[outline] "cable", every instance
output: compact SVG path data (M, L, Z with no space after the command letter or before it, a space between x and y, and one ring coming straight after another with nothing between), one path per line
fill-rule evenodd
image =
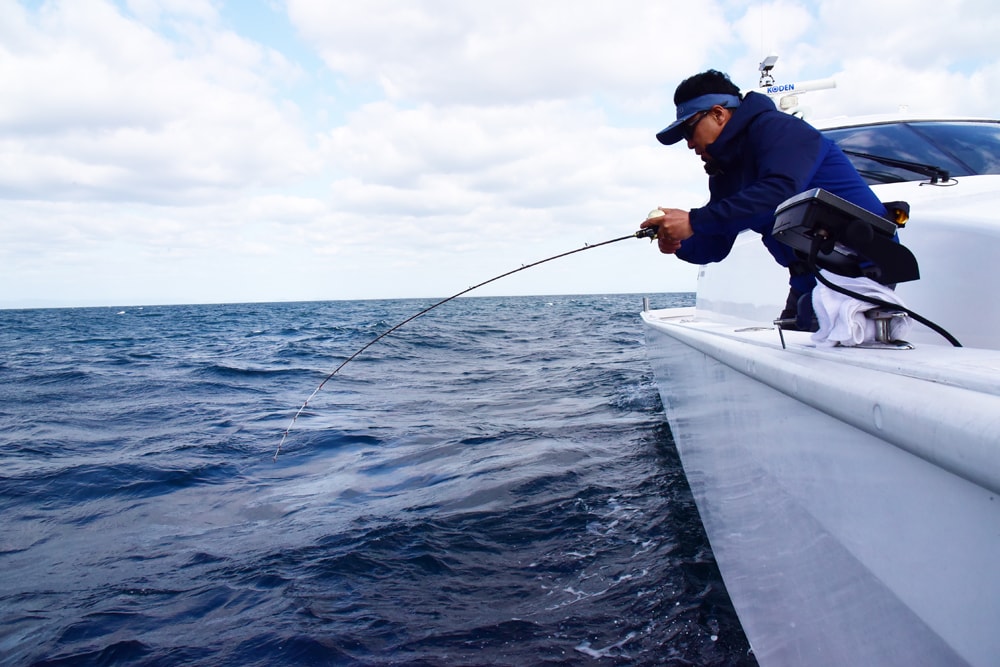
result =
M885 301L877 298L859 294L832 282L822 275L816 264L816 260L820 246L823 241L820 237L816 237L811 245L808 261L809 267L819 281L828 288L845 295L884 308L903 312L915 320L930 328L950 342L955 347L962 347L961 343L953 336L940 326L903 306Z

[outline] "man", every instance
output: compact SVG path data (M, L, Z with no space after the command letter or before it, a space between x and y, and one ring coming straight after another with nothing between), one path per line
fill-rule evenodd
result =
M643 222L642 227L658 226L659 251L699 265L723 260L729 253L738 233L749 228L761 234L761 240L780 265L790 268L790 292L781 319L796 319L799 329L812 329L811 292L816 283L812 275L791 249L771 236L776 208L780 202L817 186L883 217L887 214L885 208L837 146L803 120L778 110L768 96L752 92L743 96L727 75L712 69L684 80L675 90L674 99L678 119L656 135L661 144L672 145L682 140L703 159L709 178L710 200L705 206L688 211L661 207L663 215Z

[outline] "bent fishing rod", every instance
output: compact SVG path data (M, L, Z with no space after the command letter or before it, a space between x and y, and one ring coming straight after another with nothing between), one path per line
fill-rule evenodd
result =
M654 226L641 229L631 234L592 245L587 243L582 247L534 262L504 273L479 283L441 300L431 305L393 326L367 343L347 358L330 373L326 377L309 396L297 411L284 431L273 457L275 462L295 422L312 400L339 371L373 345L410 322L446 303L486 285L530 268L578 253L619 242L627 239L640 238L655 239L659 228ZM650 218L662 215L662 210L653 210L648 217Z

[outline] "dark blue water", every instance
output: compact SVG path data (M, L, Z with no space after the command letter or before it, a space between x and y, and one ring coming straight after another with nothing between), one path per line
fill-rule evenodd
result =
M463 298L436 309L373 346L331 380L299 418L275 463L273 453L296 408L341 361L387 328L432 303L416 300L0 311L0 657L2 665L741 665L754 663L711 554L679 463L646 357L637 296ZM688 305L690 295L660 295L653 306Z

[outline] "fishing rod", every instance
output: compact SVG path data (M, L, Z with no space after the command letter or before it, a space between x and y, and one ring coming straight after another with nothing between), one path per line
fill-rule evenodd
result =
M525 265L479 283L435 303L422 310L393 326L370 341L347 358L328 375L316 388L297 411L284 431L272 460L276 461L281 449L298 418L312 400L323 388L340 370L370 347L379 341L408 323L444 304L481 287L524 270L558 259L581 252L608 245L632 238L655 238L659 229L655 226L641 229L631 234L592 245L586 244L582 247ZM650 212L649 219L663 214L658 209Z

